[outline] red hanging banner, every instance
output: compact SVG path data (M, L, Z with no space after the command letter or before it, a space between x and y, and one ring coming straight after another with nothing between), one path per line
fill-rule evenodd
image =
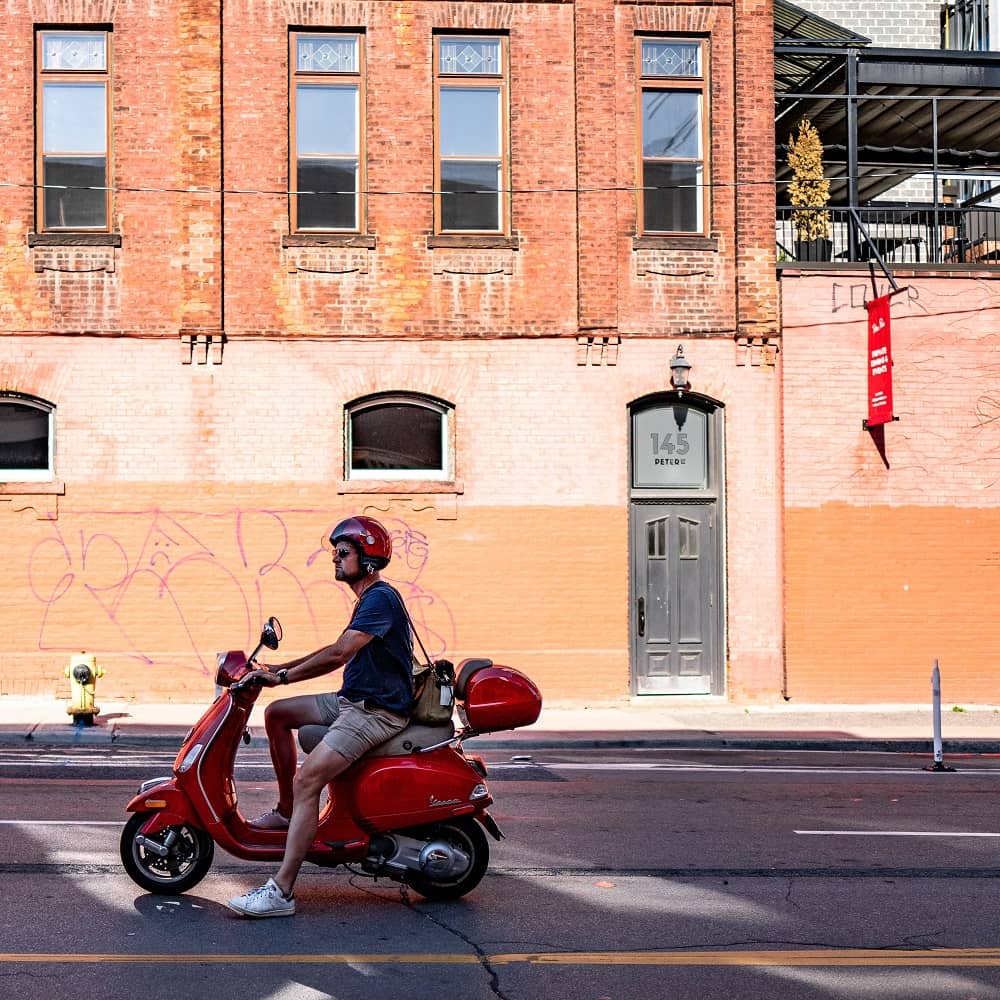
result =
M867 427L885 424L893 420L892 358L890 335L890 297L886 295L867 302L868 320L868 410Z

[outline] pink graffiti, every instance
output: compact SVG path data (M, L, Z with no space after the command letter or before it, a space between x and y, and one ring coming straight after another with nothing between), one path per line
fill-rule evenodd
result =
M51 534L35 545L28 562L29 591L43 607L38 637L38 650L122 654L155 668L190 665L192 653L202 675L212 674L219 648L250 648L262 621L271 613L281 618L288 648L305 651L332 640L347 623L354 601L347 589L335 583L327 536L339 517L317 510L235 510L222 514L149 510L132 512L90 512L75 520L84 527L67 528L65 522L52 522ZM394 560L382 575L400 591L430 655L441 656L454 646L454 622L448 603L418 582L431 556L429 538L401 520L384 519L393 536ZM152 636L176 636L176 648L158 650L149 646Z

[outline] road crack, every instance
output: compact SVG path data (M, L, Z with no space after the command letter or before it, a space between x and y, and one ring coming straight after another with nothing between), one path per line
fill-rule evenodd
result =
M485 950L469 936L456 927L444 920L440 919L427 909L418 908L412 900L407 886L400 884L399 891L401 900L405 906L413 912L420 915L446 932L457 938L475 953L481 966L488 976L491 993L500 1000L512 1000L502 990L498 973Z

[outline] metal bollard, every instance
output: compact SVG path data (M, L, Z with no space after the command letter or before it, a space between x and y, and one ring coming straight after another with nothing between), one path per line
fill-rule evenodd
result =
M934 752L934 763L923 769L935 772L954 772L955 768L947 766L943 763L943 755L941 725L941 697L940 670L938 660L935 660L931 677L932 683L932 705Z

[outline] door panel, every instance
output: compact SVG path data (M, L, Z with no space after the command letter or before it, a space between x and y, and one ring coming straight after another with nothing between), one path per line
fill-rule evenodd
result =
M633 661L636 665L636 694L708 694L713 692L713 675L722 678L718 655L720 644L717 590L719 575L719 554L715 531L716 503L632 503L633 599Z

